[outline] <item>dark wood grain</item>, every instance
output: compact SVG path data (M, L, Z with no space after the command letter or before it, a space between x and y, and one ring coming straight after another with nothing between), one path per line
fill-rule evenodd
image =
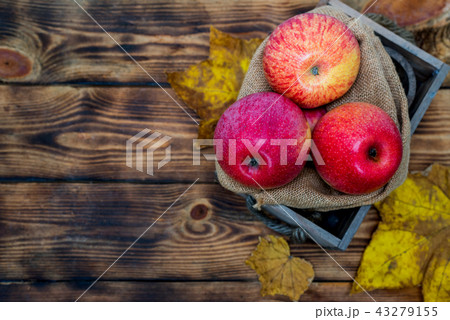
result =
M34 279L39 280L58 280L95 279L149 226L155 221L188 186L183 184L158 185L115 183L7 183L0 186L0 280ZM191 280L244 280L253 279L254 273L244 262L258 243L258 237L273 233L247 211L243 199L222 189L219 185L198 184L187 192L104 277L104 279ZM293 254L307 259L313 264L317 280L346 281L350 279L317 245L310 243L292 246ZM331 252L336 259L351 275L355 274L363 251L378 220L377 213L372 209L346 252ZM206 212L200 220L195 210L200 204Z
M449 125L450 117L450 110L449 106L450 98L450 90L446 89L444 90L439 90L425 114L416 131L412 137L411 144L410 171L423 170L431 164L437 162L446 165L450 165L450 129Z
M81 301L221 301L288 301L286 297L280 296L273 296L260 297L260 284L256 281L243 281L181 282L115 281L100 281L79 300ZM0 283L0 301L74 301L91 283L84 281L77 282L35 283ZM372 302L371 298L364 293L349 295L351 284L346 282L332 282L322 283L314 282L299 300L304 302L319 301L343 302L348 301L363 301ZM421 291L419 287L396 290L376 290L370 293L375 300L380 302L385 301L422 301Z
M1 86L0 94L0 180L29 179L92 180L189 182L199 178L202 183L214 181L214 163L203 159L200 166L193 166L192 161L192 139L196 138L197 126L160 88L110 87L28 86ZM422 170L435 161L450 165L450 138L448 124L450 113L448 106L450 99L450 90L439 90L412 140L410 170ZM125 159L125 141L144 128L155 130L173 137L170 143L172 147L172 161L151 176L126 166ZM155 160L164 155L163 149L155 154Z
M202 167L192 165L192 153L193 139L197 137L197 126L160 88L132 88L110 87L103 88L57 87L31 87L1 86L0 94L0 177L8 179L27 178L61 179L70 180L119 180L192 181L200 177L203 182L214 180L214 164L210 161L202 161ZM126 140L146 128L171 136L172 161L152 176L148 175L126 166ZM155 153L155 161L164 156L164 148Z
M224 4L216 1L200 0L194 2L179 0L171 1L161 0L149 1L145 0L127 1L122 0L104 1L78 1L112 36L128 52L159 82L166 82L165 72L179 70L207 58L209 50L209 25L243 38L264 37L283 21L294 15L312 8L316 5L317 0L288 1L282 0L270 1L258 0L228 1L225 9ZM5 0L0 3L0 47L12 49L19 54L25 55L33 64L32 71L26 74L19 73L14 77L0 77L5 81L39 83L94 82L107 83L149 83L153 82L72 0L64 1L30 0ZM10 67L0 65L0 76L3 68L10 74Z

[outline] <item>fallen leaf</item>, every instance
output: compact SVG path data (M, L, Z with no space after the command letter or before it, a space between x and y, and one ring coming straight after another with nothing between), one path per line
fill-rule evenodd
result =
M269 235L268 239L264 238L260 238L260 242L251 256L245 263L256 271L259 276L259 280L262 285L261 294L262 296L279 294L287 296L293 301L298 301L300 297L308 288L314 277L314 271L312 265L308 262L302 259L290 255L290 249L288 243L282 238Z
M241 84L248 69L253 54L261 43L263 39L254 39L246 40L235 38L212 27L210 33L210 58L190 67L184 71L168 73L167 75L168 81L179 97L185 102L187 106L195 111L201 119L198 136L199 139L208 139L213 138L214 130L218 120L222 114L237 98Z
M374 0L370 1L367 1L361 12L365 12L381 14L392 20L401 27L407 27L419 24L442 15L445 14L448 9L448 0L437 0L431 1L415 0L403 1L381 0Z
M366 290L399 288L422 285L422 292L425 301L450 301L450 168L435 164L423 173L410 174L404 184L391 193L385 200L375 204L381 215L381 221L362 257L356 280ZM352 288L352 293L363 291L355 282Z

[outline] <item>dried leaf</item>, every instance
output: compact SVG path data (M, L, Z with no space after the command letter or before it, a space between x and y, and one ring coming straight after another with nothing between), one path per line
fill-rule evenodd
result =
M435 164L423 173L410 174L404 184L394 191L389 197L374 205L379 211L382 219L363 255L356 279L367 291L383 288L399 288L422 285L422 290L425 301L450 301L450 168ZM355 282L351 293L359 292L362 290Z
M201 139L213 138L214 130L218 120L227 107L233 103L237 98L238 93L246 72L247 72L253 54L263 39L258 39L244 40L235 38L212 27L210 33L210 55L209 59L191 66L186 71L167 73L168 81L179 97L192 109L198 114L201 119L198 137Z
M268 239L264 238L260 238L260 242L251 256L245 263L256 271L259 276L259 280L262 285L261 294L262 296L279 294L287 296L293 301L297 301L304 292L308 288L314 277L314 271L312 265L308 262L299 258L291 256L289 246L283 238L269 235Z

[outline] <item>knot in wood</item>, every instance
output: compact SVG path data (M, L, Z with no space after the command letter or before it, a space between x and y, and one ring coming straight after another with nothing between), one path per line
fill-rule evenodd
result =
M0 78L6 79L21 78L29 75L32 69L32 63L29 58L18 51L12 49L4 48L0 48Z
M191 218L195 220L199 220L203 219L207 216L208 212L208 208L206 205L202 204L198 204L192 208L190 214Z

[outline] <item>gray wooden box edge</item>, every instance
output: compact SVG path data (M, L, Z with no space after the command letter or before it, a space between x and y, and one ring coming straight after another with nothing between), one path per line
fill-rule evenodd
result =
M413 62L425 63L435 68L431 80L427 83L426 94L415 98L415 99L421 99L419 104L415 108L410 116L411 120L411 134L413 134L424 115L436 93L441 85L450 69L450 67L438 59L412 44L363 15L357 11L337 0L321 0L317 6L330 5L340 9L350 16L359 18L364 23L371 27L380 38L389 44L396 49L404 56L406 52L406 58L415 58ZM342 238L339 238L291 209L283 205L263 205L262 208L271 215L292 226L296 227L300 226L313 241L322 246L331 249L346 250L367 213L371 207L370 205L360 207L358 211L351 222Z

